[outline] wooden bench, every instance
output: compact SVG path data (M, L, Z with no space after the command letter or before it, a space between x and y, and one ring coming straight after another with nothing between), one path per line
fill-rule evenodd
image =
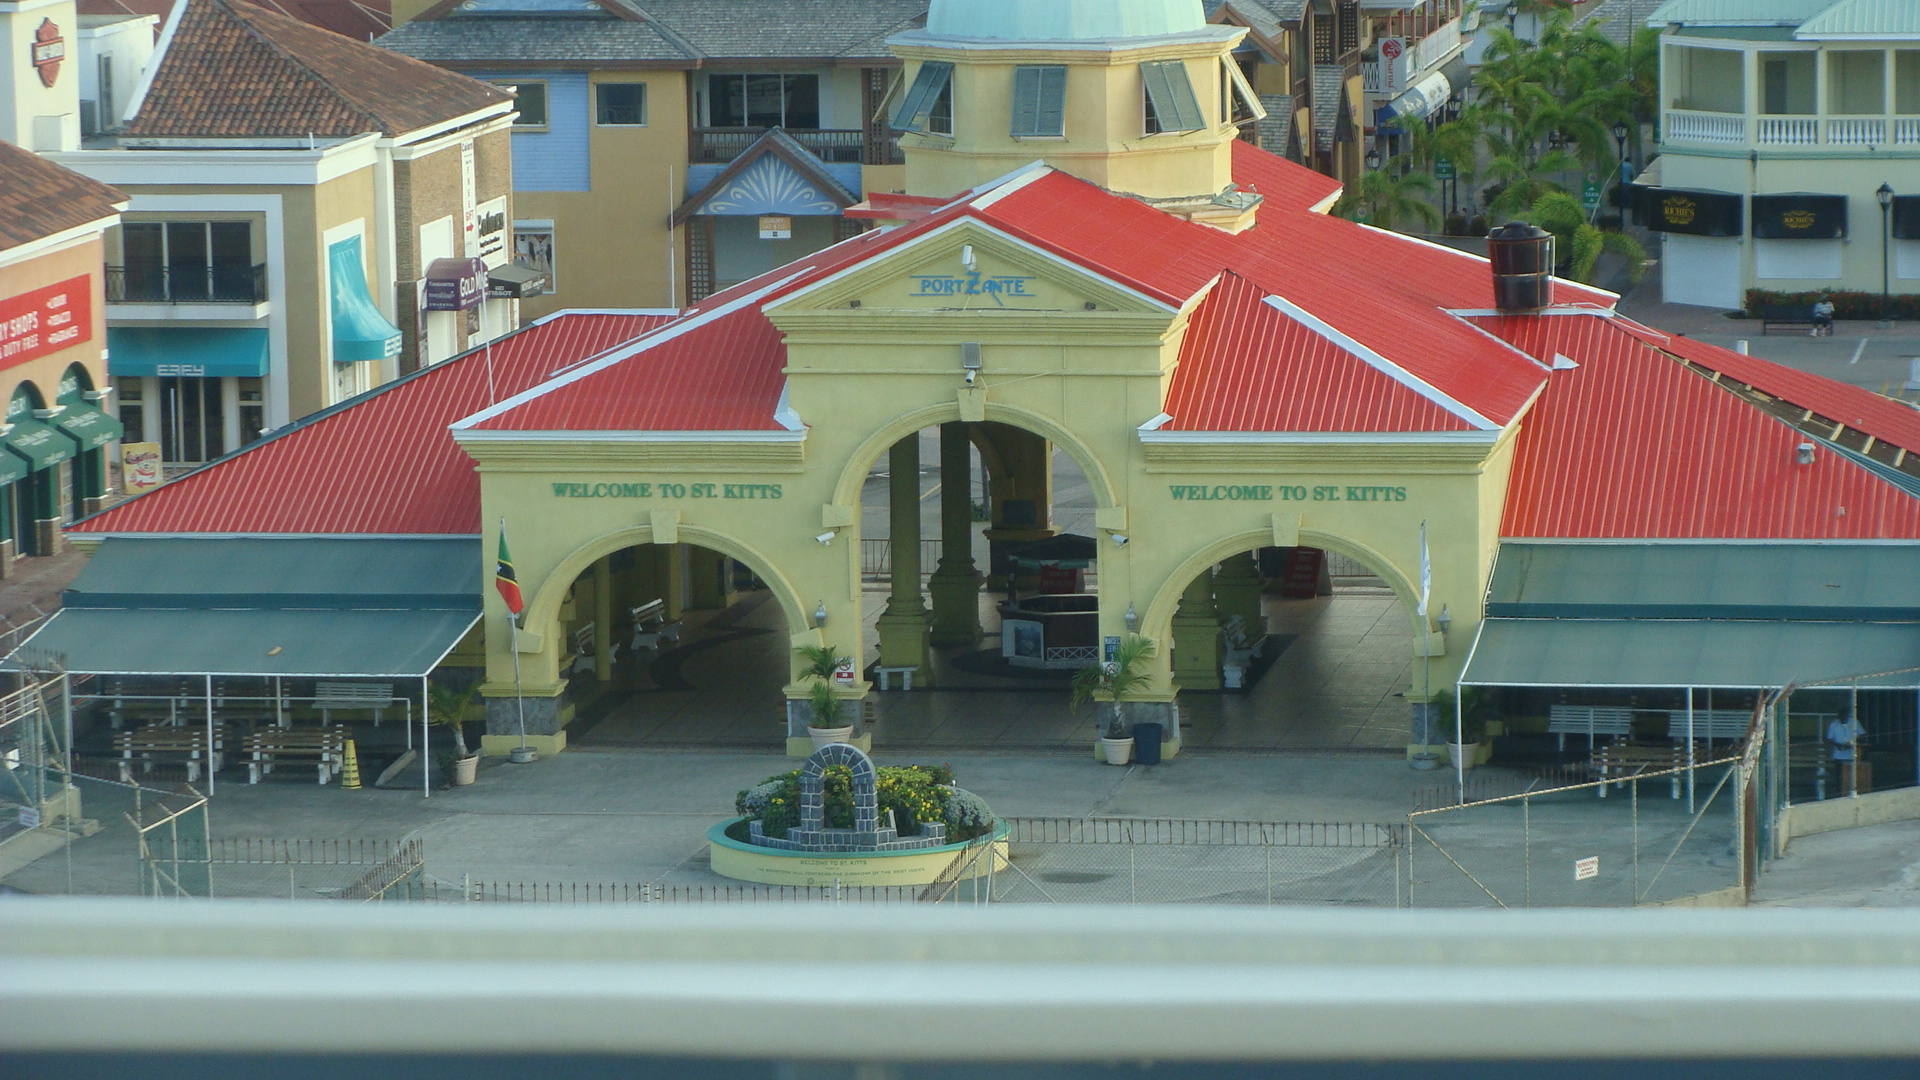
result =
M590 672L595 668L596 628L594 622L587 622L580 625L572 634L571 643L573 657L569 670L569 676L584 669Z
M1763 336L1776 327L1812 330L1816 327L1811 305L1798 305L1774 304L1762 306L1760 314L1763 327Z
M335 710L371 710L376 728L381 720L383 710L394 705L393 686L387 683L341 682L322 681L316 684L314 705L321 711L323 724L332 725L331 712Z
M1554 704L1550 707L1549 732L1558 736L1558 749L1565 751L1565 739L1568 734L1587 735L1591 750L1597 737L1602 735L1623 738L1632 737L1633 709L1622 707Z
M880 690L887 691L891 689L892 677L897 674L901 677L904 691L909 691L913 689L913 679L919 668L915 666L881 666L875 668Z
M1695 741L1736 741L1747 737L1752 721L1752 713L1746 710L1709 710L1697 709L1692 712L1691 733ZM1668 720L1667 733L1669 738L1685 741L1690 733L1687 709L1667 710Z
M629 609L634 629L629 651L636 655L644 650L661 651L661 642L671 642L677 646L681 638L682 624L679 620L669 620L664 600L657 599Z
M1608 780L1612 779L1616 788L1628 777L1645 772L1675 770L1669 773L1670 797L1677 800L1680 796L1680 771L1684 766L1684 748L1678 744L1653 744L1615 743L1596 750L1591 759L1592 768L1601 782L1597 790L1599 797L1606 798Z
M210 753L207 728L203 726L175 726L156 724L133 730L116 733L113 742L122 783L133 784L132 767L137 760L142 766L142 772L151 772L155 760L180 759L186 764L189 783L199 781L201 762L206 761L214 773L220 769L227 736L225 725L215 725Z
M241 744L242 753L248 758L249 784L256 784L278 764L294 761L311 761L316 765L318 783L324 785L342 769L346 739L344 729L337 727L319 728L264 728L247 735Z

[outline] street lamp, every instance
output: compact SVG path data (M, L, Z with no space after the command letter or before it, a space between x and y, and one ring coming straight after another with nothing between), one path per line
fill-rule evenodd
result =
M1890 211L1894 197L1894 190L1884 181L1874 194L1882 212L1882 232L1883 292L1880 327L1891 328L1890 281L1889 261L1890 249Z
M1365 156L1365 165L1369 171L1374 171L1379 169L1382 161L1382 156L1377 146L1368 150Z

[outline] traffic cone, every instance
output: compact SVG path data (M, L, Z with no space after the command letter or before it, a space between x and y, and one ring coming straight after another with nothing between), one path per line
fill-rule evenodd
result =
M361 783L355 744L352 739L345 740L343 764L339 785L341 790L357 790L361 788Z

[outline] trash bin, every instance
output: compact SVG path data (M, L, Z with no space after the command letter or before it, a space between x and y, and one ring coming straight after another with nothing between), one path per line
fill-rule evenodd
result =
M1161 746L1164 728L1159 723L1138 723L1132 726L1132 733L1135 741L1134 750L1134 762L1143 765L1158 765L1161 759Z

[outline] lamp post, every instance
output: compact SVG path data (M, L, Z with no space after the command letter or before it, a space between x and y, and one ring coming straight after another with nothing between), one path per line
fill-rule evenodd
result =
M1626 149L1627 138L1630 132L1629 126L1622 120L1617 120L1612 126L1611 133L1616 141L1619 170L1618 186L1623 191L1628 181L1629 165ZM1626 203L1622 198L1620 201L1623 211Z
M1882 212L1882 240L1883 290L1880 327L1884 329L1892 327L1890 296L1890 211L1894 196L1894 190L1884 181L1874 194Z

